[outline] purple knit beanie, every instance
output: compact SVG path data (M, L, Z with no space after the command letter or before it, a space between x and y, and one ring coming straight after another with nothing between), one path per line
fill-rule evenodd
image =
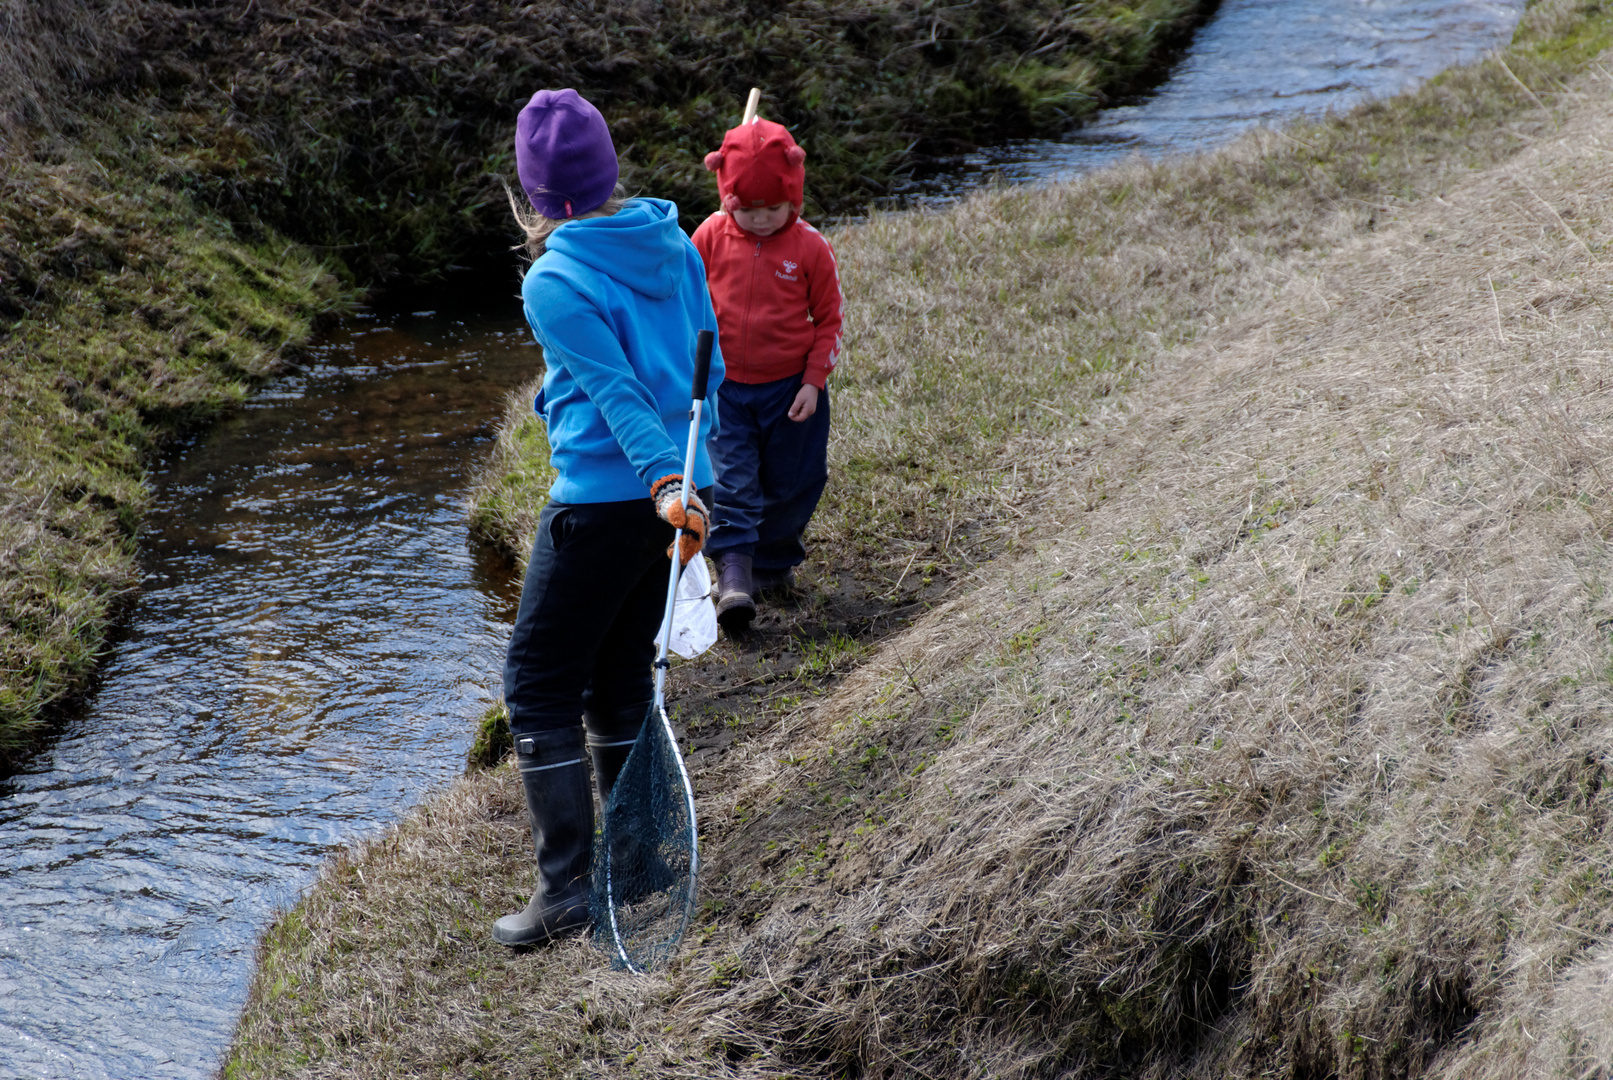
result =
M517 120L515 146L517 170L521 185L535 209L546 218L562 220L594 211L612 196L619 177L619 163L609 131L601 112L571 89L537 91L521 111Z

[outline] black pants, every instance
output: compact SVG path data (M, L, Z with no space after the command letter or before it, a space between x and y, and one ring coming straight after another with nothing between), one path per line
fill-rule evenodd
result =
M654 639L664 612L670 564L666 552L674 531L656 515L649 497L625 502L574 504L549 503L542 512L506 660L503 686L513 735L576 727L585 708L604 715L635 707L647 710L653 694Z

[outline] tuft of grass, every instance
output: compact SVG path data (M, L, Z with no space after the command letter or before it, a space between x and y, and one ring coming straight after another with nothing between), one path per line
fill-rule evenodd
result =
M500 764L510 753L513 747L513 738L509 728L509 714L506 706L501 702L489 706L482 716L471 746L467 752L467 771L491 769Z
M822 680L836 674L842 674L854 668L859 660L866 655L867 647L842 632L832 631L822 642L803 638L800 643L801 659L795 673L795 677L802 680Z

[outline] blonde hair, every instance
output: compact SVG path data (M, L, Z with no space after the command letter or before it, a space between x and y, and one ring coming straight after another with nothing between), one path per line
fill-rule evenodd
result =
M628 199L625 187L618 181L611 196L598 208L572 218L552 219L539 214L524 198L519 199L506 182L504 187L513 214L525 237L524 242L515 246L515 250L524 250L529 259L536 260L543 252L548 238L555 230L569 221L611 216L620 210Z

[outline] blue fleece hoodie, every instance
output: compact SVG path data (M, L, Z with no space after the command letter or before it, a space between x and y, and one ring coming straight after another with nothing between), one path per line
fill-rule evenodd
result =
M550 234L545 251L528 270L523 285L524 311L545 356L548 371L535 405L547 423L552 463L558 474L549 498L562 503L590 503L648 498L650 484L664 475L682 472L688 431L696 331L717 328L700 255L677 224L678 210L670 201L640 198L629 201L613 216L569 221ZM694 473L697 487L713 483L706 442L716 427L716 393L725 369L715 348Z

